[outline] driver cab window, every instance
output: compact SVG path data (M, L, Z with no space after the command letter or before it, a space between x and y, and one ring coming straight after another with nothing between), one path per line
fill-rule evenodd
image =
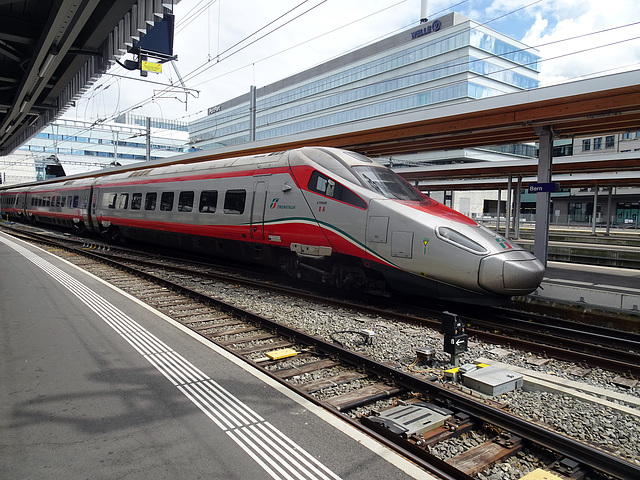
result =
M335 181L325 177L318 174L316 177L315 187L314 190L330 197L334 197L335 187Z
M308 186L309 190L335 199L363 209L367 209L367 203L356 194L341 184L324 175L317 171L314 171L310 179Z

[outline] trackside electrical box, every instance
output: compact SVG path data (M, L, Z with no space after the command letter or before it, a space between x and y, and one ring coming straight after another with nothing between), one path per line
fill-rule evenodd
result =
M443 314L441 326L441 331L444 335L455 336L460 335L464 333L464 324L459 318L457 314L452 313L445 311Z
M370 421L381 425L391 432L402 437L406 438L414 434L421 434L434 429L444 424L444 422L452 417L453 412L430 403L422 402L417 402L407 405L397 406L381 412L379 416L369 417Z
M523 375L512 371L494 366L488 366L484 368L479 368L462 375L464 385L469 388L489 396L496 396L522 387L523 383Z

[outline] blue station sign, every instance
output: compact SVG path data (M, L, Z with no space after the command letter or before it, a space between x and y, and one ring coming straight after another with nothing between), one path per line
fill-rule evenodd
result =
M556 191L556 183L533 183L535 184L530 184L528 188L528 193L554 192Z

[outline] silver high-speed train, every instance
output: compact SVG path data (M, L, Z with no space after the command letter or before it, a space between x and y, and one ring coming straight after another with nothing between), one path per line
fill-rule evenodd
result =
M307 147L283 152L211 161L201 154L190 163L143 167L139 164L129 169L11 187L0 190L3 217L61 225L81 231L95 232L113 239L130 239L256 263L275 266L292 276L346 288L356 288L379 292L395 292L469 303L501 303L504 299L533 292L543 279L544 267L533 255L467 217L427 197L389 169L360 154L335 148Z

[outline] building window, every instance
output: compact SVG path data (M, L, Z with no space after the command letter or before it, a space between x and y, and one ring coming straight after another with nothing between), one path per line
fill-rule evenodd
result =
M586 209L586 204L582 203L576 203L570 202L568 209L568 220L571 221L584 222L588 220L585 213Z
M599 138L594 138L594 150L600 150L602 147L602 137L597 137Z
M632 138L632 136L631 132L626 132L621 135L621 139L626 140L628 140Z
M585 139L587 140L582 140L582 151L590 151L591 149L591 140L589 139Z
M605 148L614 148L615 144L615 135L605 136Z

